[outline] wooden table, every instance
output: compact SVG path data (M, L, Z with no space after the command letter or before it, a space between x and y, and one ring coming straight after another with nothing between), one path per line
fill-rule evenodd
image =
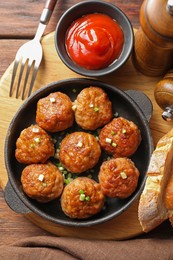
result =
M14 58L17 50L22 44L33 37L35 33L38 23L41 12L44 5L45 0L38 1L20 0L7 0L0 2L0 51L1 55L0 72L0 77L3 75L9 65L10 65ZM0 187L0 245L10 243L14 241L19 239L37 235L51 235L35 225L26 219L23 215L15 213L9 208L4 200L3 191ZM127 15L131 21L134 28L139 28L139 12L142 0L125 1L119 0L113 0L107 2L112 2L122 9ZM47 34L54 31L57 22L61 14L68 8L79 1L75 0L63 1L59 0L59 1L55 8L53 15L47 28L45 34ZM171 232L172 230L168 222L166 222L154 231L150 233L152 235L166 228L166 232Z

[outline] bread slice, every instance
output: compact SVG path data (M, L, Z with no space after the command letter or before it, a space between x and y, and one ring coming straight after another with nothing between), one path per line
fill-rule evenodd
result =
M165 206L165 190L169 179L171 175L171 171L173 158L173 129L172 129L158 141L157 145L151 157L151 158L147 173L147 177L144 189L140 197L138 211L138 217L142 228L144 232L148 232L156 227L164 221L164 220L168 219L169 214L167 209Z
M168 216L170 221L173 227L173 165L172 163L171 174L171 175L168 181L167 187L166 187L164 200L166 209L168 210Z

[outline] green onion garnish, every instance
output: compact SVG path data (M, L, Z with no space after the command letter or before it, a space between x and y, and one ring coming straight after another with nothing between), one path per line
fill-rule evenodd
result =
M98 112L99 110L99 108L97 107L95 107L93 108L95 112Z
M80 198L79 196L80 201L84 201L86 196L84 195L86 194L80 194Z
M117 111L115 114L114 112L114 116L116 119L119 115Z
M86 196L85 199L86 201L90 201L90 197L88 196Z

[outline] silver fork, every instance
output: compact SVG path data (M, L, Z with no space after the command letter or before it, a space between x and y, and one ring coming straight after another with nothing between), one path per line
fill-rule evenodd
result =
M41 62L43 53L42 48L40 41L46 27L50 19L52 13L56 4L57 0L47 0L44 8L40 17L40 22L34 38L28 42L21 46L17 52L15 59L12 76L11 81L9 96L11 97L13 93L14 88L14 84L17 73L18 66L21 62L21 66L17 85L16 92L16 97L17 99L19 95L19 91L21 83L22 76L24 77L24 81L22 94L22 98L23 100L25 96L25 92L30 72L32 71L31 79L28 93L28 97L29 97L32 91L32 90L39 66ZM26 70L26 74L24 75L23 76L24 72L25 65L27 66Z

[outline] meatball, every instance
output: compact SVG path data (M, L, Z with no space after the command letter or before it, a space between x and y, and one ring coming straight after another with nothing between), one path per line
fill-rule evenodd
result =
M47 131L52 132L56 132L64 130L72 126L74 121L74 112L72 109L72 103L70 99L66 94L60 92L56 92L50 94L46 97L39 100L37 104L36 117L36 121L38 125Z
M74 132L72 133L67 135L62 141L60 145L59 159L63 166L69 171L73 173L80 173L90 169L94 167L97 163L101 154L101 149L99 144L95 137L91 134L83 132Z
M60 196L63 190L64 180L62 174L59 170L53 163L49 162L48 162L44 164L33 164L26 166L22 172L21 179L22 186L24 191L29 197L38 201L39 202L45 203L50 201Z
M133 155L137 149L141 141L141 135L137 125L131 121L128 120L122 117L117 117L119 118L115 118L109 123L102 128L99 135L99 141L102 148L106 151L114 156L115 158L120 157L129 157Z
M82 128L86 130L94 130L104 125L109 122L112 118L113 114L112 109L112 104L104 90L98 87L94 87L92 86L82 90L77 97L77 98L74 103L75 109L75 119L78 125Z
M139 176L139 172L134 163L128 158L114 158L107 161L103 162L100 168L99 174L98 176L100 185L105 196L111 197L114 198L119 198L123 199L129 197L135 190L137 186Z
M99 184L95 181L89 178L85 177L78 177L71 182L65 187L61 197L61 206L64 213L71 218L75 218L82 219L87 218L97 213L102 209L104 202L104 196L101 189L100 184Z
M50 136L43 129L36 125L32 125L24 129L20 134L16 142L16 146L15 155L16 159L21 163L27 164L38 163L43 163L47 161L47 159L54 155L55 152L54 145Z

